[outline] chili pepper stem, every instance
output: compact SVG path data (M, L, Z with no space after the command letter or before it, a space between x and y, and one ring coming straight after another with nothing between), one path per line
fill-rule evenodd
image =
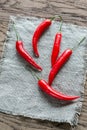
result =
M16 28L15 27L15 23L13 21L13 28L15 32L17 40L18 42L20 38L20 37L18 33Z
M57 17L55 16L54 16L50 18L51 21L55 19ZM57 16L59 17L62 22L63 20L61 16Z
M33 72L35 76L38 80L42 79L39 77Z
M51 21L55 19L55 15L54 17L51 17L50 19Z
M60 24L59 32L61 32L63 23L63 20L61 16L59 16L61 21L61 26Z
M61 23L59 30L60 33L62 29L63 20L61 16L59 16ZM50 19L51 21L55 19L57 17L53 16L55 17L51 17Z
M34 75L37 79L38 80L42 79L41 78L37 76L35 72L33 72L30 68L31 73L34 78Z
M87 37L83 37L78 43L77 45L72 48L71 49L71 50L75 50L86 38Z
M60 24L59 32L61 32L63 23L61 20L61 26Z

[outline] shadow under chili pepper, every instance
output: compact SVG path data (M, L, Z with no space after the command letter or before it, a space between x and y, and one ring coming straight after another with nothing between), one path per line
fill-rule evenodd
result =
M43 97L45 101L49 103L51 106L58 107L64 107L71 104L77 102L75 101L65 101L54 98L48 95L41 90L39 88L39 90L41 97Z
M24 65L26 70L29 71L30 74L32 70L33 71L38 74L42 72L35 69L35 68L27 63ZM37 79L33 76L33 77L35 80ZM31 75L32 75L32 74L31 73Z

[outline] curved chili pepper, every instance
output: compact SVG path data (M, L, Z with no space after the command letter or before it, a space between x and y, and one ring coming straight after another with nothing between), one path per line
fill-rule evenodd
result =
M62 37L61 29L62 27L62 23L61 21L61 23L59 31L60 32L55 35L55 38L52 51L51 60L51 65L52 67L55 63L57 59L60 49L60 45ZM61 20L62 20L62 19L61 18Z
M32 45L34 53L36 57L39 57L39 54L37 46L38 42L39 39L43 32L51 25L52 21L52 19L47 19L43 21L36 29L33 36L32 41Z
M66 62L70 57L72 53L72 50L70 49L68 49L64 51L58 59L52 68L49 74L49 77L48 82L50 86L52 83L52 82L57 74L61 68Z
M20 39L19 41L19 35L14 25L15 23L13 25L14 30L16 34L17 41L16 42L16 49L19 54L30 64L32 65L32 68L33 66L36 70L41 71L42 69L34 60L30 55L24 48L23 43Z
M41 90L45 92L47 94L57 99L69 101L74 100L81 97L77 96L71 96L65 95L62 93L57 91L50 86L48 84L45 80L41 79L42 80L38 80L38 84Z
M43 69L34 61L34 60L30 55L24 48L23 46L23 42L21 41L17 41L16 44L16 49L19 54L30 64L33 65L31 66L40 71Z

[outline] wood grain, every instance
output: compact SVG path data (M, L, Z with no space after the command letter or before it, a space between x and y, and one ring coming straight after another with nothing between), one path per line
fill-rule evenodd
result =
M0 0L0 57L2 53L2 47L5 39L7 28L9 17L11 15L17 15L19 14L23 16L23 15L32 16L43 17L47 18L52 16L55 15L61 15L63 18L65 23L66 22L76 24L82 26L87 26L87 0ZM36 120L31 119L18 116L14 116L3 113L0 113L0 130L39 130L37 129L44 130L44 129L51 130L59 130L63 129L65 130L67 127L67 130L73 129L76 130L86 130L87 128L87 79L86 77L85 86L85 94L84 99L83 106L80 118L79 119L79 123L77 127L73 128L72 129L69 125L63 124L51 123L51 122Z

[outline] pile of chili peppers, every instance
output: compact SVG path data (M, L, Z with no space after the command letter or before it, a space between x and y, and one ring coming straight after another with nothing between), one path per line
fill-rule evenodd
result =
M47 94L57 99L69 101L71 101L75 99L80 98L79 96L72 96L66 95L62 93L57 91L51 87L51 85L54 79L58 73L59 71L62 67L68 60L72 54L74 49L75 48L69 49L67 49L58 57L60 51L60 47L62 36L62 30L61 32L62 24L62 19L61 22L60 28L58 33L56 33L55 37L52 51L51 56L51 65L52 67L49 74L48 78L48 82L44 81L46 80L40 79L38 78L36 74L36 76L38 80L38 85L42 91L43 91ZM44 20L36 29L33 35L32 41L32 45L33 51L36 57L39 57L38 46L38 42L40 38L40 37L46 29L48 29L49 25L50 27L52 23L52 20L55 18L53 17L54 18ZM16 35L17 39L16 44L16 49L18 53L19 53L21 57L25 59L33 68L39 71L42 71L42 69L34 60L30 55L24 48L23 42L20 39L17 31L14 25L13 23L13 25ZM79 43L78 42L77 46L81 44L85 39L87 37L83 37Z

